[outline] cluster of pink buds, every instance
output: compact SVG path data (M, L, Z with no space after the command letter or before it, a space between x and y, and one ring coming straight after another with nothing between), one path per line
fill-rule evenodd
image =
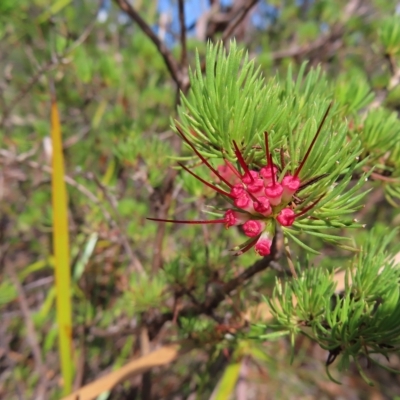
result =
M296 213L293 208L295 206L294 195L302 189L302 184L299 175L319 134L330 109L329 106L305 155L293 175L289 174L279 178L280 172L278 166L273 163L271 154L269 150L268 133L265 131L266 165L258 170L250 169L246 163L237 143L233 141L235 155L241 168L240 172L229 160L224 159L224 164L215 169L201 154L187 138L180 127L176 127L180 134L201 160L219 180L219 187L206 181L182 164L179 165L194 177L226 198L234 207L227 209L222 219L199 221L188 221L147 218L152 221L198 224L224 224L226 228L241 225L244 233L249 239L236 249L239 256L253 247L259 255L264 256L270 254L276 223L286 227L292 225L296 219L308 212L320 199Z

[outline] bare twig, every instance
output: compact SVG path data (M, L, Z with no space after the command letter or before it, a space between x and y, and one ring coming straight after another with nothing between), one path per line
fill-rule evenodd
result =
M23 288L17 276L15 269L9 263L6 270L11 280L17 291L19 304L24 320L26 328L26 335L27 341L32 351L33 357L35 361L35 369L39 377L40 382L40 386L38 386L35 398L43 400L47 389L47 380L39 343L29 308L27 299Z
M65 140L63 144L63 148L64 150L78 143L81 143L91 130L92 129L90 125L87 125L79 132L69 137Z
M65 182L77 189L93 203L99 207L107 222L113 227L117 229L120 233L123 246L133 265L137 271L143 273L144 269L140 261L133 252L129 244L129 242L118 223L110 214L106 208L102 205L100 200L91 191L71 177L65 174L64 178ZM10 152L0 148L0 163L2 163L1 157L3 157L3 163L7 162L7 164L14 162L20 163L24 163L30 167L36 169L38 169L49 174L52 174L52 168L46 165L39 164L38 162L30 160L26 161L26 159L14 155ZM99 187L103 192L107 200L108 200L115 211L115 201L109 197L110 195L101 183L101 182L95 180Z
M85 41L90 34L96 22L96 19L93 19L92 21L78 38L64 51L62 55L53 56L51 60L47 61L44 65L40 66L38 70L24 87L20 91L8 105L3 112L1 121L0 126L4 126L11 112L14 108L26 95L33 87L39 80L42 76L56 67L60 64L68 62L66 60L67 55L73 51L77 47Z
M180 31L181 53L181 68L186 68L187 66L187 55L186 34L185 14L184 7L184 0L180 0L178 1L179 11Z
M248 0L241 5L236 14L228 25L224 32L223 31L222 39L224 43L224 45L234 32L237 27L244 19L251 9L258 1L259 0Z
M160 207L157 218L166 218L173 199L173 195L174 181L178 173L178 170L170 170L167 174L164 180L163 187L155 194L159 193L159 199L156 200L160 205ZM156 236L154 243L154 247L152 265L152 269L154 273L158 271L162 267L163 263L162 253L165 233L166 229L166 224L160 224L160 225L157 231Z
M131 19L137 23L143 32L154 44L163 58L166 65L170 73L172 78L175 82L177 86L181 89L185 88L188 84L188 79L187 75L183 74L180 66L174 58L172 54L166 46L153 31L149 25L146 22L128 1L124 0L115 0L116 3L122 10L128 14Z
M182 47L181 66L175 59L167 47L153 31L152 29L129 2L125 0L115 0L116 4L125 12L129 15L132 20L137 23L143 32L154 44L163 58L172 78L175 82L178 90L177 97L177 105L179 101L179 91L186 92L189 87L189 81L186 64L187 60L186 37L184 15L184 1L179 1L179 11L181 26L181 41ZM174 180L176 176L176 171L170 171L167 175L160 190L160 202L161 206L160 213L160 218L167 214L171 203ZM162 249L165 232L165 226L160 226L156 235L154 249L154 256L152 264L153 271L158 271L162 266Z
M284 50L273 52L271 56L273 60L279 60L288 57L296 57L301 56L303 57L309 54L325 47L329 43L336 41L342 34L343 30L342 26L336 26L328 33L319 37L314 41L308 44L302 46L296 45Z
M395 177L385 176L379 173L375 172L371 172L370 176L371 180L385 182L385 183L400 184L400 179L399 177ZM365 166L362 168L363 172L368 173L371 171L371 167ZM354 173L353 178L358 179L360 178L359 174L355 174Z
M132 264L137 272L144 273L144 269L140 261L133 251L130 244L128 239L126 236L122 227L122 223L120 215L118 209L118 201L102 183L95 174L91 173L87 173L86 177L94 181L101 191L113 210L115 215L115 223L118 228L120 237L124 248Z
M9 164L14 162L19 163L24 163L33 169L37 169L50 174L52 173L52 168L46 165L42 165L35 161L22 159L18 156L17 156L6 150L0 148L0 157L4 157L3 160L0 158L0 163ZM102 206L98 198L84 186L79 183L69 176L65 174L64 178L65 182L74 187L87 197L91 201L100 207ZM111 221L111 217L107 210L103 209L102 210L107 221Z
M341 38L345 30L345 23L354 15L361 15L367 10L361 6L363 0L350 0L341 14L342 16L341 21L332 26L331 30L314 41L306 45L302 46L296 45L285 50L273 52L271 56L273 60L279 60L288 57L296 57L301 56L303 57L318 50L322 49L329 44L334 43ZM334 46L334 50L336 51L338 46Z
M227 295L242 285L248 280L258 273L264 270L279 260L282 254L284 243L283 234L281 230L277 230L272 246L271 250L271 254L267 256L260 259L256 262L250 267L245 269L238 277L232 279L223 285L223 289L222 292L223 296L221 299L217 294L212 298L205 300L204 305L206 310L210 310L216 307L223 299Z
M212 315L213 312L224 299L227 296L244 284L247 281L255 275L271 266L276 267L277 261L282 255L284 244L283 234L281 230L279 230L274 238L271 250L271 254L259 260L236 277L221 285L218 290L215 290L209 293L203 303L197 304L190 304L182 308L179 312L180 316L192 316L203 314L208 315ZM150 338L154 338L158 333L164 324L166 322L174 318L173 311L156 315L149 315L145 323L149 330Z
M60 63L59 59L55 60L50 60L42 66L24 87L20 91L14 98L3 112L1 121L0 126L4 125L9 115L13 109L26 95L38 81L41 77L41 76L49 71Z
M147 355L131 361L124 366L117 370L109 373L90 383L79 390L62 399L63 400L90 400L96 398L100 393L111 389L124 380L131 378L135 375L141 374L154 368L167 365L175 361L186 354L191 350L196 348L196 344L189 340L185 340L173 345L164 346L152 352ZM270 321L273 317L265 301L256 306L252 311L263 312L262 321ZM336 289L337 293L345 289L345 270L335 275ZM280 245L280 250L276 249L272 250L279 252L274 256L279 256L278 253L282 251L282 245ZM293 298L293 302L296 303L296 298Z
M24 291L27 292L38 288L44 286L51 284L53 284L54 280L54 276L51 275L51 276L44 277L36 280L25 285L24 286Z

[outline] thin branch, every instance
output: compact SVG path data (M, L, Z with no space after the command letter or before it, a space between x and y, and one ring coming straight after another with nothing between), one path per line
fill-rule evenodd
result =
M3 160L0 158L0 163L4 164L19 163L24 163L33 169L37 169L50 174L52 173L52 168L46 165L40 164L36 161L28 160L24 157L19 156L15 155L9 151L0 148L0 157L4 157ZM65 182L74 187L87 197L91 201L100 207L101 205L99 199L91 192L84 186L79 183L69 176L65 174L64 178ZM103 209L105 215L105 219L108 221L111 220L111 217L107 210Z
M388 177L378 173L372 172L371 175L370 175L373 180L376 180L388 183L396 184L400 184L400 178L396 178ZM363 168L364 171L367 169Z
M9 115L13 109L26 95L38 81L42 75L49 71L53 68L58 65L60 61L58 60L51 60L44 64L36 73L30 80L20 91L14 98L3 112L2 118L0 126L4 125Z
M187 77L183 76L180 66L174 58L172 54L166 46L153 31L149 25L146 22L133 7L132 5L125 0L115 0L115 3L126 13L127 13L132 20L137 23L143 32L154 44L163 58L166 65L170 73L172 78L175 82L179 88L184 88L185 84L184 83Z
M277 230L271 249L271 254L258 260L250 267L245 269L240 275L224 284L221 292L222 296L218 293L204 302L204 306L205 310L210 311L218 306L225 296L230 294L230 293L244 284L248 280L258 273L266 269L276 263L280 258L282 254L284 246L283 232L281 230Z
M66 174L64 177L65 182L74 187L84 195L100 209L105 219L112 227L116 227L120 233L123 246L131 261L135 268L139 272L144 272L144 269L140 261L132 250L127 239L117 221L114 220L106 208L102 205L100 200L90 191L84 186ZM34 169L37 169L50 174L52 173L52 168L46 165L39 164L38 162L32 161L20 160L18 156L15 156L10 152L6 150L0 149L0 163L7 164L14 162L20 163L24 162L25 164ZM116 206L114 200L109 198L109 194L106 189L102 191L109 201L112 207ZM105 187L100 184L99 188ZM1 155L5 159L1 160Z
M226 42L231 36L234 32L237 27L244 19L251 9L258 1L259 0L249 0L245 3L239 8L237 13L233 18L223 33L222 38L222 39L225 45L227 43Z
M48 383L46 377L45 368L43 362L40 346L33 322L27 299L23 288L14 268L10 264L5 268L10 278L18 293L18 302L23 316L26 329L26 339L32 351L33 358L35 362L35 369L40 381L35 398L43 399L47 389Z
M273 52L271 56L273 60L278 60L289 57L296 57L301 56L303 57L313 52L323 48L329 43L335 41L342 35L343 31L342 27L337 27L332 29L332 31L326 34L321 36L314 41L308 44L302 46L296 45L284 50Z
M189 86L189 82L186 65L179 65L167 47L154 32L151 28L135 9L134 7L125 0L114 0L121 10L128 14L131 19L138 24L143 32L154 44L163 58L172 78L178 87L177 98L179 101L179 91L187 92ZM167 214L172 200L173 184L177 173L174 171L167 175L163 182L163 186L160 191L160 195L162 207L159 214L159 218L164 218ZM158 271L162 264L162 250L166 228L163 223L157 231L154 248L154 256L152 264L153 271ZM186 37L184 15L183 1L179 1L179 10L181 25L182 61L187 59L186 46Z
M181 53L181 68L187 68L187 54L186 33L185 15L184 6L184 0L180 0L178 1L179 11L180 31Z
M270 267L278 269L277 260L279 260L283 254L284 244L283 232L278 230L273 241L271 249L271 254L259 260L236 277L221 285L219 289L212 292L208 295L203 303L199 304L190 304L180 310L179 315L182 316L193 316L202 314L211 315L215 309L225 298L251 278L258 273ZM156 315L149 315L145 323L149 330L149 334L151 339L156 336L164 324L166 322L174 318L173 311Z
M341 15L342 15L341 21L332 26L332 29L327 33L319 37L314 41L306 45L302 46L296 45L289 48L289 49L273 52L271 56L273 60L279 60L288 57L296 57L301 56L303 57L318 50L322 49L330 43L332 44L342 37L345 31L345 25L350 18L354 15L361 15L366 12L366 9L361 7L363 0L350 0L347 4ZM338 49L335 46L335 51Z
M68 48L64 50L63 54L53 57L42 66L38 70L29 81L11 101L9 105L4 109L1 120L0 126L4 126L6 122L9 115L14 108L26 95L30 91L43 75L50 71L54 68L58 66L59 64L66 63L65 57L70 53L87 39L96 23L96 19L93 19L92 21L77 39Z
M85 386L79 390L62 399L63 400L74 400L88 398L93 398L100 394L106 390L110 390L114 387L128 378L132 379L133 376L138 375L157 367L168 365L186 354L190 351L197 348L195 343L189 339L189 340L180 341L173 345L163 346L145 356L132 360L118 370L106 374ZM252 311L263 310L263 321L270 321L273 317L265 302L264 302L249 310ZM344 290L345 284L345 272L341 271L340 273L336 274L334 279L336 283L336 293ZM296 303L296 297L292 300Z
M95 174L91 173L87 173L86 176L89 179L93 180L102 192L104 196L110 205L114 212L116 221L116 225L118 228L120 237L124 248L132 264L137 272L141 273L145 272L143 267L140 261L133 251L130 244L128 239L125 234L122 228L122 223L120 215L118 209L118 202L117 200L102 183Z
M164 179L162 188L157 192L154 193L160 197L156 201L160 203L160 209L158 213L157 212L157 217L163 219L167 217L168 211L172 203L173 198L174 182L178 172L177 170L170 170ZM152 265L152 270L154 274L162 267L163 263L163 259L162 255L163 251L164 238L166 229L166 224L161 224L157 230L156 237L154 241L154 247Z

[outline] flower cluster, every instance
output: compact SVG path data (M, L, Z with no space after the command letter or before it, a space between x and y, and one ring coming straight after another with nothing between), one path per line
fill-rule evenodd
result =
M179 126L177 126L178 132L202 161L218 179L218 184L209 183L182 164L180 166L197 179L224 197L231 203L232 207L227 210L221 219L201 221L188 221L147 218L152 221L198 224L224 224L227 229L233 226L242 226L243 233L249 238L246 242L236 248L238 255L242 254L253 247L259 255L264 256L270 254L276 223L286 227L291 226L297 218L302 216L315 206L319 199L296 214L294 196L303 188L299 175L306 161L319 134L330 109L329 106L303 159L293 174L286 173L282 178L279 165L274 165L268 142L268 133L265 131L266 164L257 170L249 168L236 142L233 140L234 152L241 170L239 170L227 160L216 169L208 161L195 147L188 139Z

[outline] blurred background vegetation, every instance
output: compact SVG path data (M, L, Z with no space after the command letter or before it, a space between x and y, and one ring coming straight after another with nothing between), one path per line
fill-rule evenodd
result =
M352 366L347 373L333 372L342 385L331 382L325 374L326 352L306 338L296 341L294 362L290 364L290 344L286 338L260 344L241 336L251 323L262 319L262 296L271 293L277 271L270 268L228 291L224 285L257 261L252 252L235 259L228 250L241 234L213 227L166 225L145 221L146 217L197 219L211 193L189 175L175 169L174 157L187 155L169 125L179 103L179 91L189 91L188 66L194 64L195 48L203 59L207 40L226 42L233 37L248 50L267 78L285 74L290 63L295 75L305 60L309 67L321 65L335 91L337 101L352 94L354 111L367 106L378 108L399 139L399 121L388 112L399 110L400 5L393 0L253 1L148 1L42 0L0 1L0 397L6 399L57 399L119 368L134 357L144 356L169 343L190 341L191 352L180 352L170 364L135 375L104 392L98 399L389 399L400 398L400 377L372 366L366 371L376 385L370 388ZM58 319L63 311L54 304L62 298L69 300L69 293L55 284L55 269L60 268L52 246L57 236L50 181L58 178L52 159L56 155L54 137L58 124L51 120L52 86L55 90L60 121L67 190L72 320L66 339L71 341L70 353L62 355L58 345ZM378 230L399 225L398 190L393 183L400 175L395 162L382 170L364 207L355 217ZM346 251L324 246L314 237L312 245L322 252L312 263L335 267L351 256ZM62 357L73 378L71 382L59 366ZM362 129L361 119L350 122L350 129ZM400 370L400 358L391 357L391 366ZM304 261L304 253L294 246L293 255ZM386 26L398 32L387 38ZM362 240L366 233L358 232L354 241Z

